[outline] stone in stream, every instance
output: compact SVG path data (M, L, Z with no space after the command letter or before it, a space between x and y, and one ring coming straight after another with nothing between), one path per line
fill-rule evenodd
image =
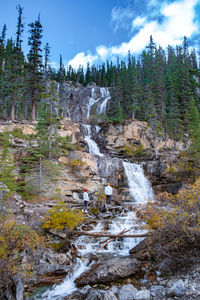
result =
M180 280L175 281L170 289L169 288L168 294L169 296L173 296L180 297L184 295L186 288L185 290L185 286L184 283L182 279L178 279Z
M94 265L89 271L87 271L80 275L81 276L74 281L78 285L76 286L81 286L89 284L100 283L105 283L117 280L117 279L124 278L128 276L136 274L139 271L141 264L139 261L133 258L127 257L115 257L106 260Z
M116 296L110 291L100 290L91 290L86 298L86 300L117 300Z
M123 286L122 287L120 290L118 295L119 299L120 300L130 300L135 299L136 295L137 295L138 291L132 284L128 284Z

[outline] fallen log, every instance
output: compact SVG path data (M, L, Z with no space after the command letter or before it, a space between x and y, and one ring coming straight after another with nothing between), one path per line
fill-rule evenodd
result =
M123 234L131 230L129 229L125 229L120 232L117 234ZM109 236L108 238L103 241L100 241L100 244L103 244L107 242L107 241L111 239ZM113 237L112 239L114 239Z
M104 244L100 246L96 251L96 252L102 249L103 248L108 244L114 240L116 238L109 238L111 237L108 238L102 242L99 242ZM124 230L126 229L123 230L117 234L123 234L129 231L130 231L130 229Z
M102 237L119 238L117 237L131 238L136 237L134 238L141 237L147 237L148 233L144 234L128 234L130 235L124 234L115 234L99 232L95 232L81 231L72 231L71 234L74 235L80 236L83 235L94 237Z

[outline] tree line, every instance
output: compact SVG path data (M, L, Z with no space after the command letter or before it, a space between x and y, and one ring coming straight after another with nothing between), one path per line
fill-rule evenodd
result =
M200 102L200 75L199 64L195 49L189 50L188 41L184 36L183 44L175 47L169 46L166 50L156 46L151 35L149 45L137 58L129 52L126 60L118 59L116 63L109 61L105 62L100 65L88 65L85 71L82 65L76 70L69 66L65 68L60 54L60 64L58 69L54 69L49 65L50 47L48 42L42 50L42 37L43 29L39 16L37 20L29 24L29 33L28 44L30 48L27 57L23 52L22 47L24 27L23 18L23 8L18 4L17 9L18 14L17 21L16 39L6 38L6 25L4 25L0 36L0 117L13 120L18 119L28 119L35 120L43 109L45 100L52 109L50 103L57 99L62 98L65 82L79 83L85 86L91 82L110 88L111 98L107 115L108 121L122 122L126 119L133 118L148 122L156 133L165 135L169 134L172 139L179 140L183 139L185 132L189 132L197 142L199 148L199 134L200 120L199 116ZM57 89L55 82L60 82Z

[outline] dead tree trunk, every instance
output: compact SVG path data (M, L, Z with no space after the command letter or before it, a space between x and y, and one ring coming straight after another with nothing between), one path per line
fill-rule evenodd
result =
M147 233L145 234L122 234L124 233L114 234L109 233L95 232L79 231L80 232L76 231L72 231L72 233L70 234L80 236L84 235L94 237L104 237L117 238L121 237L128 238L135 237L133 238L140 237L147 237L148 234Z
M111 237L108 238L105 240L99 243L103 244L103 245L99 247L96 251L98 251L105 247L105 246L114 240L116 238L109 238ZM131 230L129 229L125 230L124 230L119 233L119 234L123 234Z

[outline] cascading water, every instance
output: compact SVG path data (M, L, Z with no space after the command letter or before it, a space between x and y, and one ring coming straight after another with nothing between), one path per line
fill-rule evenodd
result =
M110 95L108 88L100 88L101 97L104 98L105 98L102 103L100 103L97 107L97 114L101 114L106 112L106 108L108 100L111 98Z
M87 106L87 120L90 116L91 107L99 100L99 98L97 99L94 98L94 90L95 90L93 86L91 93L91 97L89 99Z
M84 272L88 270L92 265L87 258L90 253L94 253L106 256L126 256L129 254L129 250L134 247L144 239L142 238L131 238L115 239L103 247L105 238L94 238L85 236L81 236L75 240L74 243L78 251L81 255L82 259L78 258L72 273L67 275L62 284L56 285L49 289L49 287L44 293L34 297L35 300L60 300L65 299L66 296L70 295L77 290L75 283L75 279L79 277ZM130 191L130 193L135 202L144 204L149 200L153 200L154 196L153 191L149 182L145 177L141 166L139 165L128 163L123 161L124 170L127 177ZM108 222L107 226L108 230L106 231L113 234L117 234L123 231L129 234L141 234L146 232L143 228L143 223L139 223L135 213L131 211L126 213L125 212ZM92 129L91 125L82 124L84 138L88 145L90 153L100 156L103 156L94 140L92 140ZM100 220L96 226L91 232L101 232L105 233L105 224L104 220ZM104 88L101 88L101 97L107 97L104 101L108 101L108 89ZM97 101L92 98L88 106L88 118L89 118L91 106ZM98 133L101 127L95 126L96 133ZM106 160L106 168L109 168L109 162ZM92 95L93 97L94 90L92 90ZM107 159L104 155L103 159Z
M72 274L67 275L67 276L62 284L53 286L51 290L48 289L45 293L34 298L36 300L59 300L64 299L64 297L71 294L77 290L74 282L81 274L89 269L93 265L88 263L87 257L90 253L94 253L106 256L126 256L129 254L129 250L135 246L144 239L142 238L127 238L118 240L111 242L104 248L104 247L100 249L101 243L106 238L98 238L94 239L90 237L81 236L75 241L75 245L78 251L85 260L77 259L77 262ZM145 230L141 229L137 222L137 218L134 211L120 216L110 223L108 231L113 234L116 234L124 230L127 230L129 234L141 234L146 232ZM100 222L94 229L89 232L105 232L104 227L104 222Z
M144 204L151 200L155 199L154 198L153 190L149 181L144 175L143 169L140 165L132 163L128 163L123 161L123 164L125 172L128 182L130 193L132 197L137 204Z
M103 156L103 155L100 151L98 146L94 140L92 139L91 134L91 125L87 125L83 124L82 125L84 129L85 135L84 139L87 143L88 144L89 152L90 154L94 154L99 156ZM95 128L96 130L96 127Z
M106 256L106 255L119 256L126 256L129 254L129 250L141 242L144 238L126 238L113 241L101 249L100 244L106 238L98 238L94 239L90 237L81 236L74 243L82 257L87 257L90 253L94 253ZM136 203L146 203L146 201L154 198L153 192L149 182L144 176L142 167L139 165L123 162L124 168L129 182L130 192ZM75 267L73 273L68 275L62 284L53 286L51 290L48 289L47 291L38 297L33 298L37 300L41 299L46 300L59 300L64 299L64 297L73 293L77 289L74 282L81 274L90 268L92 264L89 265L88 260L77 259L77 262ZM143 228L143 223L139 224L135 212L129 211L131 212L123 213L110 222L108 232L114 234L118 234L119 232L126 231L130 234L141 234L147 232ZM105 232L104 227L104 222L100 221L97 225L91 232ZM91 133L91 128L85 125L89 133Z

